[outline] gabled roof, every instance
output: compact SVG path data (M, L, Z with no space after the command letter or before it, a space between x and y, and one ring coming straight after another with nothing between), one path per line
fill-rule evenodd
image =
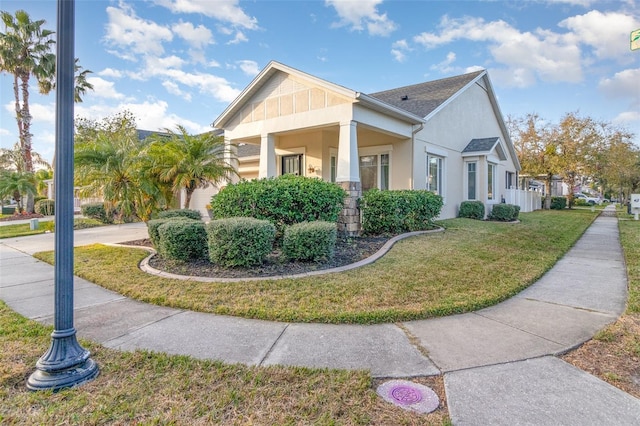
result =
M492 137L488 138L482 138L472 139L466 147L462 151L463 156L476 155L488 155L495 150L499 158L503 161L507 158L502 145L499 137Z
M373 93L368 95L386 103L405 110L413 114L424 118L441 106L453 96L486 72L484 69L476 72L417 84L401 87L380 92Z

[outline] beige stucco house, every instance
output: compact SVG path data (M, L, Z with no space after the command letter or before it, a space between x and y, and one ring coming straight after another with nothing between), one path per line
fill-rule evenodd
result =
M365 94L322 79L277 62L270 62L213 123L214 127L223 130L225 141L238 147L238 175L247 179L270 177L288 173L320 178L342 185L353 199L371 188L388 189L427 189L444 196L441 218L455 217L463 200L480 200L489 206L509 197L507 189L516 189L520 167L486 70L375 93ZM202 190L195 198L193 207L203 209L216 189ZM351 231L358 224L347 223ZM346 206L356 207L354 202Z

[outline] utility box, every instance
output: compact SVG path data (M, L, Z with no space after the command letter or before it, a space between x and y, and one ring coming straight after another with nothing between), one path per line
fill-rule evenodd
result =
M634 215L634 219L637 220L639 219L640 211L640 194L631 194L630 199L630 213Z

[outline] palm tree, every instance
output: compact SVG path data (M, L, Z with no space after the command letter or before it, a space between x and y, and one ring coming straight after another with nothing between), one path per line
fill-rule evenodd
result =
M43 28L45 20L32 21L28 13L23 10L17 10L14 16L5 11L0 12L0 16L5 28L5 32L0 32L0 72L5 72L13 75L13 86L15 111L18 129L21 153L25 172L33 172L31 121L29 102L29 87L31 75L36 78L40 93L47 94L54 88L56 57L52 51L55 41L51 38L54 32ZM76 84L75 97L76 101L81 101L81 95L94 87L86 81L86 76L91 70L83 70L76 77ZM33 196L29 196L27 202L27 208L28 212L33 212ZM76 62L76 71L83 69Z
M3 199L13 197L17 204L18 211L21 212L24 210L24 205L23 201L25 197L31 195L32 198L37 190L33 173L25 172L15 172L3 171L0 175L0 199Z
M183 126L177 125L177 132L165 129L169 136L161 135L153 135L146 151L147 156L152 160L152 169L161 182L169 183L175 193L185 189L184 208L189 208L191 199L195 189L204 188L227 179L237 172L230 163L232 155L225 145L223 137L210 132L198 135L190 135Z

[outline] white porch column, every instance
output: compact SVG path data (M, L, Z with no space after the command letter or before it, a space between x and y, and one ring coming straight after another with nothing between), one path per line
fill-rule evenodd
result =
M353 121L340 123L339 139L337 165L336 182L360 182L359 171L359 162L357 140L357 122Z
M259 168L259 178L276 177L276 165L275 142L275 138L273 134L266 134L261 136L261 138Z

